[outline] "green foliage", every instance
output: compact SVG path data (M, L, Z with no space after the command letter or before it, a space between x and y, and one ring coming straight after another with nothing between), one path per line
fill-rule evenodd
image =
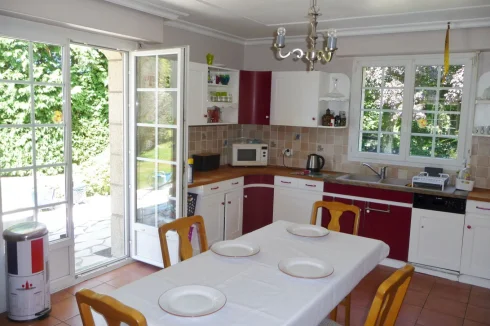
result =
M35 124L59 124L59 127L34 127L35 142L33 142L33 131L30 127L20 128L0 128L0 168L15 168L33 165L33 143L36 147L36 164L63 163L64 149L64 129L62 123L67 112L63 112L62 61L62 49L58 46L32 42L33 60L29 61L29 43L19 40L0 38L0 79L19 81L29 81L29 66L32 65L33 81L47 83L51 85L34 85L34 103L31 102L31 90L30 85L10 83L0 83L0 125L31 124L33 116ZM108 78L108 60L100 50L81 46L70 46L71 70L72 159L74 164L81 164L103 152L108 146L109 133ZM62 168L48 168L46 174L53 175L64 172ZM6 175L19 176L30 174L33 171L16 171ZM34 115L30 110L33 103Z

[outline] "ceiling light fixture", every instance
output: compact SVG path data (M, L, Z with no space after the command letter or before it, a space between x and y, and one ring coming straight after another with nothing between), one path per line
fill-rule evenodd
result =
M306 52L298 48L291 51L283 55L281 51L285 46L285 41L286 29L280 26L277 30L276 42L273 45L276 50L276 54L280 60L287 58L293 53L296 55L297 59L305 58L308 62L310 71L314 71L314 66L317 61L324 63L330 62L334 53L337 49L336 44L337 40L336 31L332 29L327 31L327 35L324 49L322 50L317 50L316 45L318 37L316 29L317 27L317 17L322 14L319 13L320 9L317 5L317 0L313 0L312 6L309 9L308 14L310 21L310 28L307 42L308 44L308 49Z

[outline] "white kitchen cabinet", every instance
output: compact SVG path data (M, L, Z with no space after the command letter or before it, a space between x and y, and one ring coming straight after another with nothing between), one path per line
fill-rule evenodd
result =
M461 251L463 235L464 219L464 214L458 214L413 208L410 235L409 255L408 260L411 262L441 268L456 271L460 271L461 259Z
M322 200L323 182L284 177L275 177L274 201L273 216L273 221L282 220L303 224L309 224L311 216L312 209L314 202ZM313 190L302 190L309 185ZM321 210L318 214L321 222Z
M461 266L461 273L463 274L490 279L490 255L489 251L490 245L490 213L485 213L483 214L467 213L465 221Z
M243 188L240 188L225 194L225 200L224 219L225 223L224 240L232 240L241 236L242 235L243 215L243 199L244 197Z
M188 126L203 125L207 124L207 111L206 107L207 95L207 86L208 66L205 64L191 62L189 63L188 100L187 113L186 117Z
M196 207L196 215L201 215L204 219L208 244L210 247L213 243L224 240L224 209L225 205L223 193L219 193L214 195L204 196L199 199L201 203L198 210Z

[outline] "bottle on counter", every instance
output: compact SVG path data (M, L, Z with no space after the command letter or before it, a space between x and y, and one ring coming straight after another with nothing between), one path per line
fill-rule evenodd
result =
M193 158L189 158L188 161L188 167L187 180L188 184L192 184L194 180L193 172L193 166L194 160Z

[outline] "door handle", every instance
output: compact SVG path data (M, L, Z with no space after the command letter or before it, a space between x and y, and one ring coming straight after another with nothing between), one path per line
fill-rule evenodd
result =
M247 195L244 195L244 198L248 198Z
M472 228L470 224L469 226L468 224L467 229L471 229Z
M225 203L226 202L221 202L221 206L222 204L224 207Z
M366 206L366 212L370 213L368 212L371 210L377 212L385 213L389 213L391 212L390 209L390 205L388 205L388 209L387 210L383 210L371 208L369 206L369 201Z
M490 210L490 208L487 208L476 206L477 209L484 210Z
M311 187L316 187L316 185L305 184L306 186Z
M240 183L239 182L236 182L232 183L232 185L236 185Z
M267 119L269 119L269 116L264 117Z
M218 187L211 188L211 190L215 190L219 189L219 185Z
M228 204L231 204L231 201L228 201Z
M282 182L280 183L291 184L291 182L284 181L280 181Z

